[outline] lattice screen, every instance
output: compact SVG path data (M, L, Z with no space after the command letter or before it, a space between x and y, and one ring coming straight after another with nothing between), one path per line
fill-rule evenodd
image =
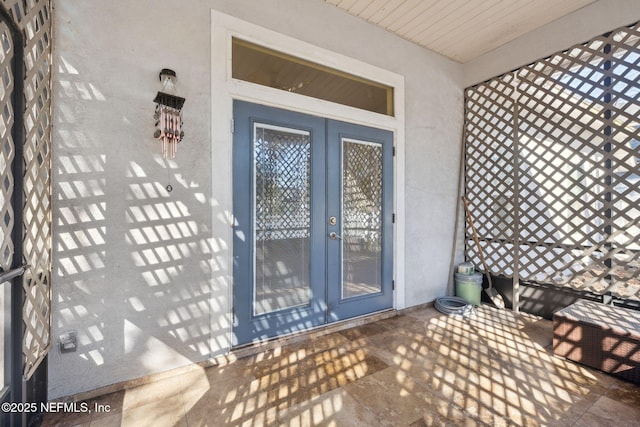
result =
M23 279L23 287L25 291L25 303L23 311L25 331L23 344L24 366L24 376L29 379L48 351L51 344L50 329L51 215L51 84L51 6L48 0L2 0L3 5L23 34L24 42L24 129L23 162L24 174L23 193L24 201L23 222L24 226L23 253L24 262L30 265Z
M262 128L258 128L254 149L256 173L256 240L307 238L310 232L311 192L310 182L311 174L311 140L309 134L300 134Z
M640 26L635 23L512 72L467 89L465 96L466 192L491 273L510 277L517 273L520 280L566 286L601 294L608 293L623 298L640 298L640 52ZM479 265L479 259L467 228L466 257Z
M15 220L15 213L11 201L14 190L14 177L11 169L15 156L15 143L11 132L15 119L11 97L14 86L14 80L0 75L0 208L0 265L5 271L11 269L13 261L14 243L11 235ZM0 40L8 42L0 44L0 69L10 68L14 55L11 32L7 24L3 20L0 24Z
M343 237L346 243L352 243L361 244L366 241L375 251L381 247L382 230L383 180L383 154L381 145L362 143L354 141L343 140L343 166L344 170L342 194L343 214Z

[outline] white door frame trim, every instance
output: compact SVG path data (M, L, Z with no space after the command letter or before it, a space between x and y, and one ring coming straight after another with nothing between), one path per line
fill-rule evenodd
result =
M213 217L212 222L212 238L225 247L227 256L218 271L212 271L212 283L220 282L220 274L225 275L224 282L229 285L226 291L228 317L224 325L213 321L220 318L212 316L212 330L228 329L228 343L219 343L214 347L230 349L233 319L232 309L233 263L233 234L232 184L233 100L237 99L323 117L393 131L396 156L394 160L394 209L396 221L394 232L394 309L406 308L404 276L405 252L405 162L404 158L405 134L405 88L403 76L384 69L239 19L211 9L211 139L212 195L224 217ZM231 78L231 41L235 37L339 70L393 87L394 93L394 117L367 111ZM223 308L212 296L211 309L218 312Z

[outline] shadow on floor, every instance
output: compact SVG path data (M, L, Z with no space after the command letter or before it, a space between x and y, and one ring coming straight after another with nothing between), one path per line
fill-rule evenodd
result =
M88 408L110 408L99 412L46 414L43 426L255 426L272 425L295 426L327 425L342 426L517 425L599 426L603 425L632 426L640 419L640 388L602 373L555 356L551 352L552 322L534 316L483 306L469 319L443 315L431 307L409 311L398 316L259 353L223 366L201 369L88 401Z

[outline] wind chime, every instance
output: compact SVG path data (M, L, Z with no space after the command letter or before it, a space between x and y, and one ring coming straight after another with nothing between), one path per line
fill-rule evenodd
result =
M156 106L154 115L155 123L155 128L154 137L161 142L161 148L163 159L167 158L174 159L177 149L177 144L180 143L184 135L182 128L183 124L181 114L181 110L186 99L175 95L176 75L175 71L168 69L163 69L159 75L163 90L158 92L154 100Z

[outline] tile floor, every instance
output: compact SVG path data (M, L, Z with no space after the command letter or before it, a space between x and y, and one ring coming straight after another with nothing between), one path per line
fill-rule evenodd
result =
M109 405L111 411L77 415L47 414L42 426L256 426L271 425L294 426L430 426L435 425L492 426L637 426L640 422L640 388L602 373L554 356L551 350L552 328L551 321L483 306L469 319L439 314L433 307L426 307L383 320L255 354L223 366L201 369L94 399L88 405Z

